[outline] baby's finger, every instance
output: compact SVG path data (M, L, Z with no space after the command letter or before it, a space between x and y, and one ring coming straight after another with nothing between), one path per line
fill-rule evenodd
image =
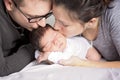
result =
M42 63L40 62L47 60L45 56L44 55L40 55L37 60L38 60L38 63Z

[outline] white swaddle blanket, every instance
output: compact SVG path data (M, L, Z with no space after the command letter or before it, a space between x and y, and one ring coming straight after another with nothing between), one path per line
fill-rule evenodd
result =
M85 38L81 37L73 37L71 38L67 38L67 45L63 52L50 52L50 56L49 54L48 59L49 60L55 63L59 63L57 62L61 59L67 59L71 57L72 56L77 56L81 58L82 59L86 59L86 55L88 50L91 46ZM35 52L35 57L37 58L38 57L40 52L38 51Z

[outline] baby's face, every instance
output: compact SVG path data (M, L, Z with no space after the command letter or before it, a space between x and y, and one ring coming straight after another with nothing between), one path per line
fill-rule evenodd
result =
M43 47L43 51L47 52L56 51L63 51L65 49L66 45L66 38L60 33L59 32L52 29L48 29L48 31L46 31L46 32L42 38L41 42Z

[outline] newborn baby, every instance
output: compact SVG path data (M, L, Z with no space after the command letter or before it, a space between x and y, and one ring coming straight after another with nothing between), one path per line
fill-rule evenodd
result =
M70 37L72 38L67 38L52 27L48 24L47 23L46 27L39 27L39 28L32 31L31 36L31 41L34 46L37 50L35 53L36 58L41 60L40 61L40 62L44 60L48 60L54 63L58 63L59 60L63 59L67 59L71 57L72 56L77 56L82 59L86 59L93 60L97 61L100 60L101 56L99 54L95 49L95 48L90 45L86 39L80 36Z

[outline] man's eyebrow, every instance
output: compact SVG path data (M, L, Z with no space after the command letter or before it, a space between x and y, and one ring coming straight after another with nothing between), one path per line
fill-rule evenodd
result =
M50 11L43 15L32 15L28 13L25 13L25 15L27 15L29 17L38 17L43 16L53 11L51 11L50 9Z
M44 16L42 15L36 15L26 14L26 16L31 17L35 17Z

